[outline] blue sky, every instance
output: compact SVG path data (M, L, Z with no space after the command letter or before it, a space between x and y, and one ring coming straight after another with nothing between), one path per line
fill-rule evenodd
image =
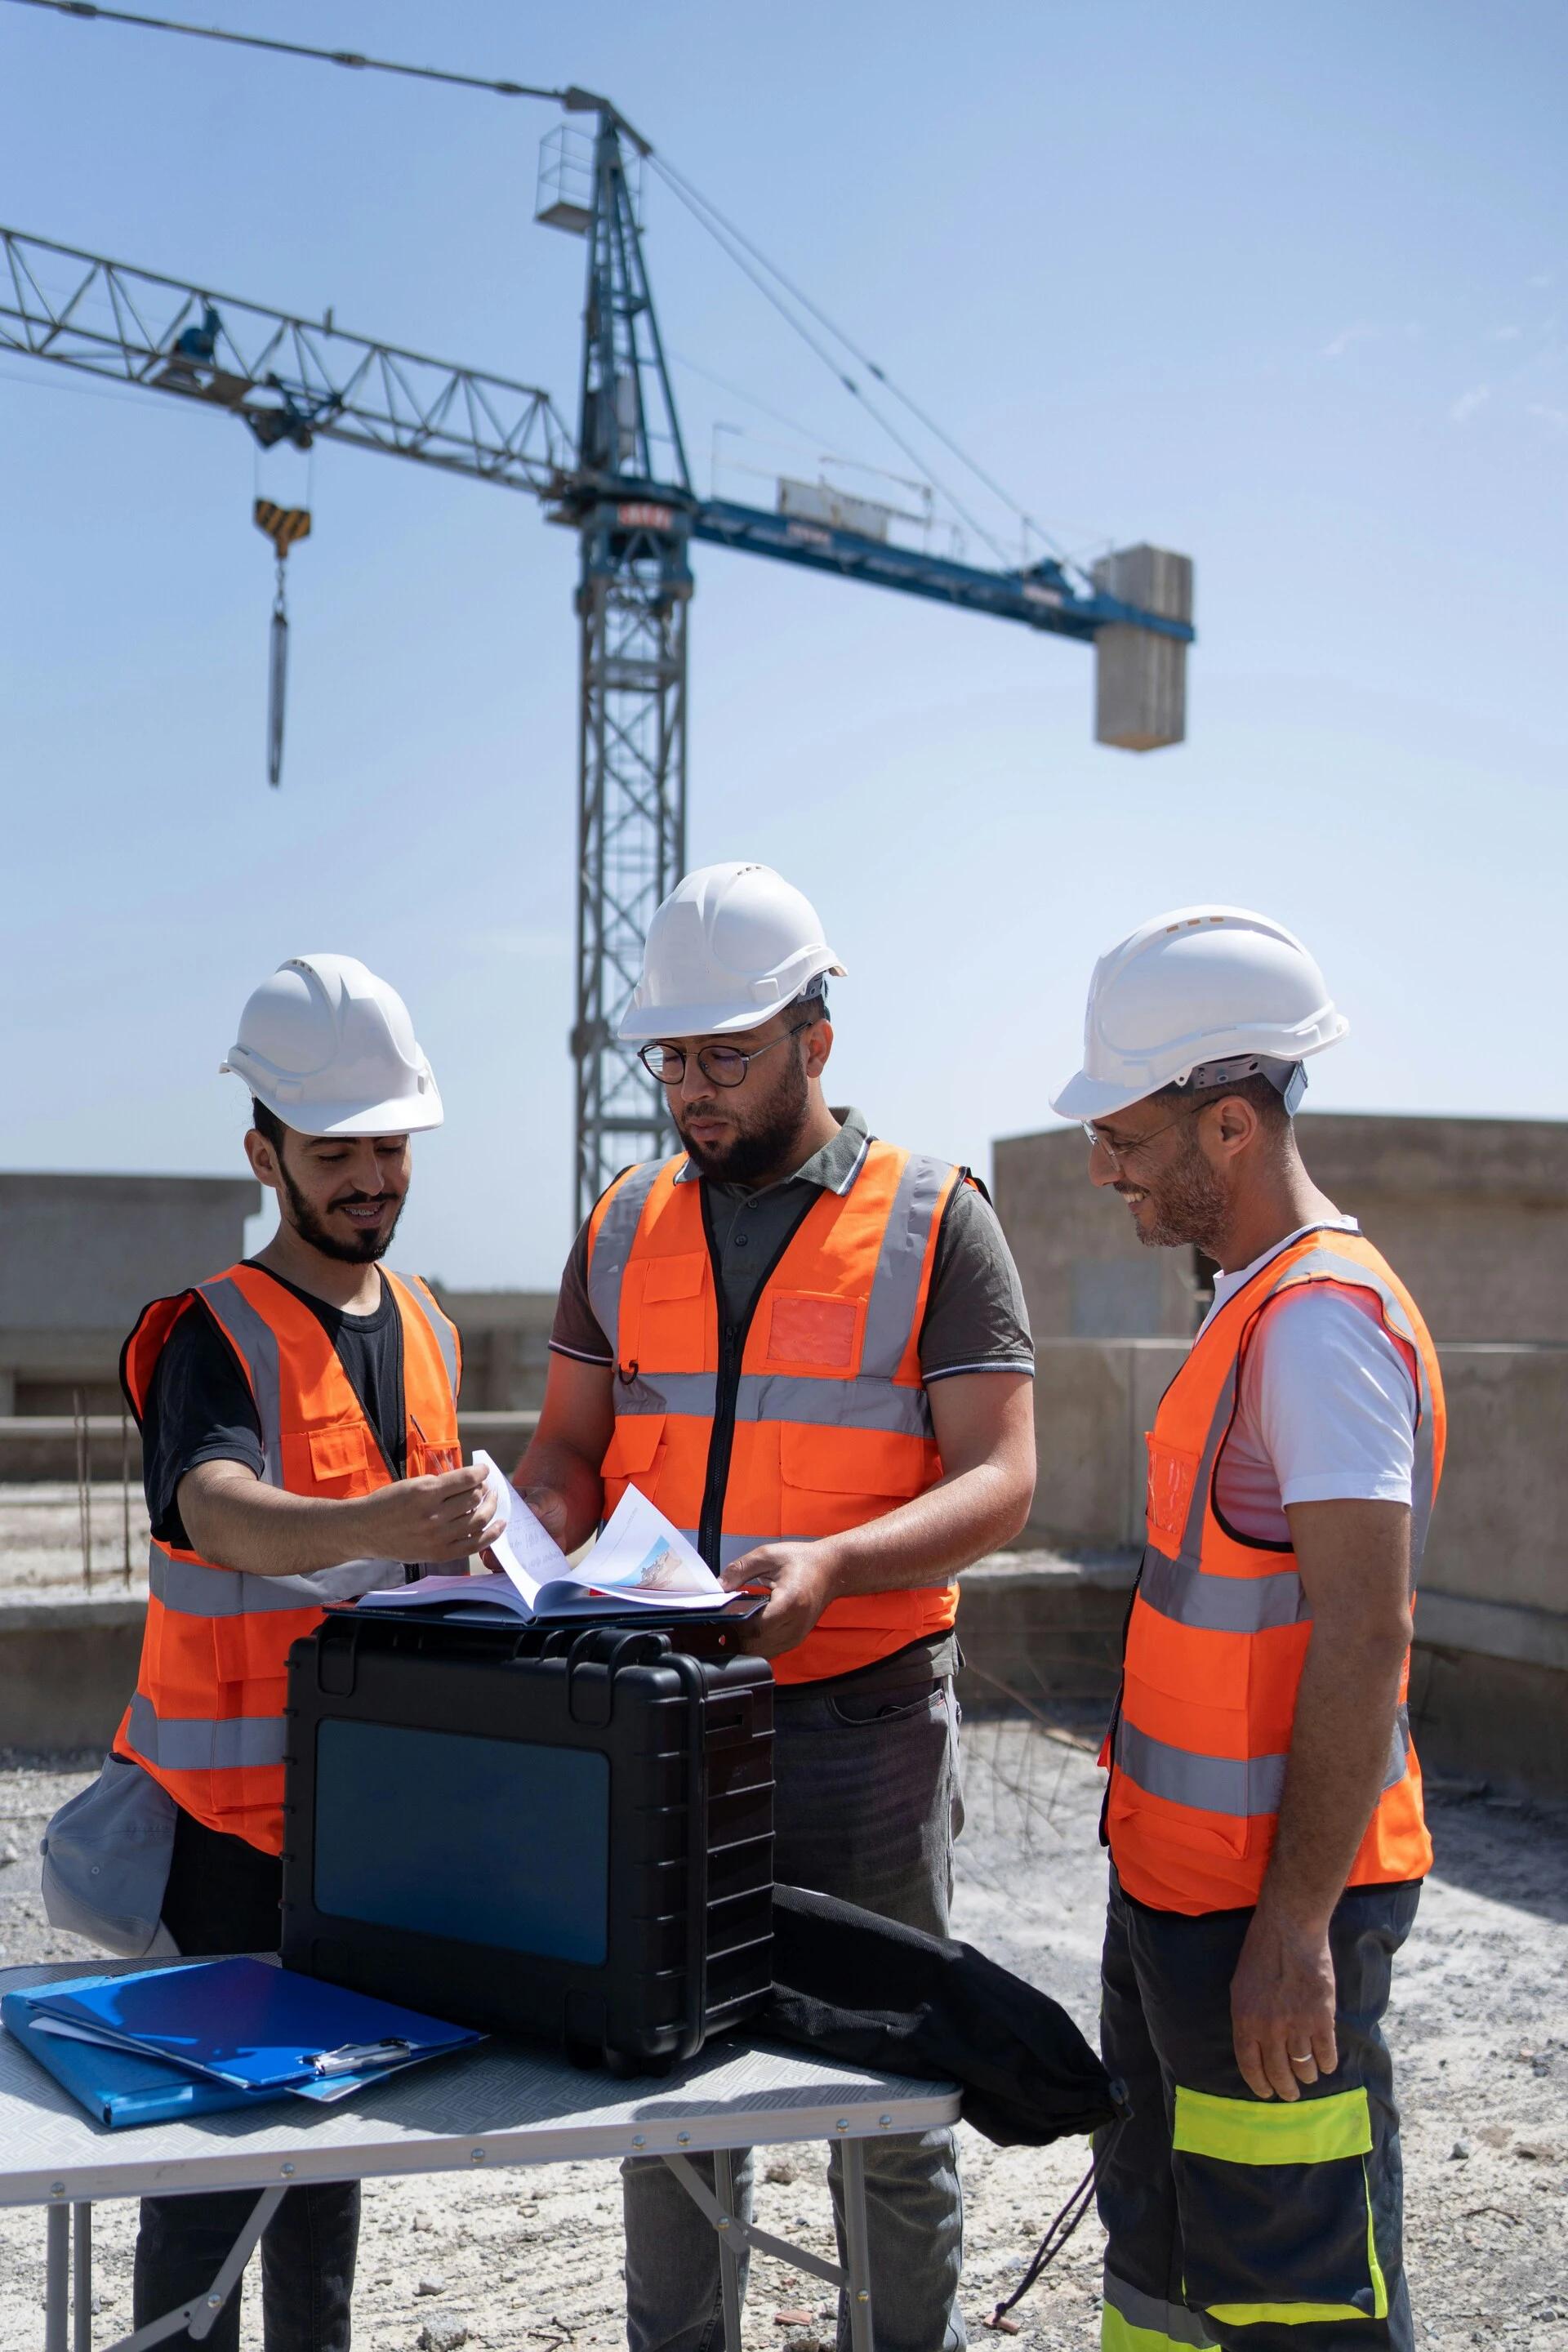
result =
M1567 719L1563 574L1568 453L1568 16L1552 5L1077 5L637 6L613 0L590 12L388 0L229 1L195 17L528 80L600 87L1075 551L1146 538L1195 556L1199 625L1185 747L1139 760L1092 744L1089 654L1021 630L703 549L692 615L691 856L770 859L815 897L851 976L837 985L837 1088L890 1138L986 1165L991 1138L1047 1123L1048 1094L1074 1065L1092 959L1144 916L1204 898L1263 906L1309 939L1354 1027L1313 1072L1320 1107L1561 1117ZM552 1283L569 1235L575 548L528 499L342 448L258 460L236 424L0 354L0 711L6 1167L226 1171L236 1166L244 1098L216 1073L247 990L286 954L326 947L358 953L403 988L443 1085L449 1123L423 1144L399 1255L455 1284ZM549 386L573 405L583 247L531 223L542 106L392 81L0 5L0 216L10 226ZM799 473L824 449L910 471L658 185L648 188L647 248L694 465L705 484L715 424L748 426L747 462ZM256 488L314 509L315 535L289 563L294 651L285 789L266 790L262 730L270 554L249 520Z

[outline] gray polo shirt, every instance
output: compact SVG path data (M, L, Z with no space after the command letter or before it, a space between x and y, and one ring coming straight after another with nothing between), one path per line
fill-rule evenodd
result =
M923 1383L969 1371L1034 1371L1034 1350L1021 1285L995 1213L983 1195L967 1184L953 1191L944 1211L919 1349ZM833 1112L841 1122L838 1132L789 1177L758 1190L698 1179L689 1165L677 1181L707 1181L709 1213L719 1258L726 1322L743 1321L761 1282L821 1191L846 1193L858 1172L870 1138L863 1115L855 1108ZM577 1237L564 1272L550 1344L553 1349L580 1360L611 1366L614 1353L590 1304L587 1281L588 1230L585 1223Z

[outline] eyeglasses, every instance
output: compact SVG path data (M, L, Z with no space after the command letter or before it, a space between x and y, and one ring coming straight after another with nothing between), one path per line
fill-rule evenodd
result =
M1080 1122L1092 1149L1097 1148L1104 1150L1116 1169L1121 1171L1128 1158L1141 1151L1154 1139L1183 1121L1194 1116L1209 1106L1203 1101L1187 1106L1173 1118L1143 1136L1130 1139L1121 1144L1113 1143L1093 1122L1086 1120Z
M788 1030L762 1046L748 1052L722 1045L704 1045L692 1056L699 1070L711 1084L722 1089L739 1087L745 1079L751 1063L812 1025L822 1016L814 1015L795 1024ZM684 1078L689 1057L685 1049L676 1045L655 1043L639 1047L638 1058L650 1076L666 1087L679 1086Z

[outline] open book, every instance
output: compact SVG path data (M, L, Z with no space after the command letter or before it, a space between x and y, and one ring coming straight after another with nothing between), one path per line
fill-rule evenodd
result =
M494 1515L504 1521L502 1531L482 1557L494 1562L491 1572L482 1576L438 1575L362 1596L360 1608L438 1607L445 1618L493 1622L498 1612L519 1618L622 1615L630 1605L671 1610L711 1611L734 1604L738 1597L726 1591L686 1538L637 1489L629 1486L588 1554L571 1563L489 1454L476 1448L473 1465L485 1470Z

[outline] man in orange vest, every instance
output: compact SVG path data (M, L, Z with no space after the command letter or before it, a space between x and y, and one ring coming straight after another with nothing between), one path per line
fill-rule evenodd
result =
M829 1109L822 1085L832 1043L824 982L842 970L808 901L769 867L726 863L689 875L652 918L642 979L621 1029L664 1087L684 1152L622 1172L596 1205L567 1265L541 1424L517 1474L533 1508L563 1544L576 1547L632 1484L687 1532L728 1586L765 1590L753 1643L775 1674L776 1875L939 1934L947 1928L952 1836L960 1817L952 1683L958 1572L1019 1532L1033 1494L1032 1350L1017 1276L989 1204L964 1170L873 1139L860 1113ZM877 2143L868 2150L872 2312L880 2352L950 2352L965 2340L955 2305L963 2222L951 2133ZM705 2352L721 2326L716 2235L666 2166L637 2160L624 2168L631 2352ZM750 2211L750 2158L735 2183L741 2210Z
M141 1429L152 1538L148 1617L136 1689L113 1748L160 1783L177 1808L162 1925L178 1950L204 1955L276 1949L279 1939L286 1673L289 1647L320 1623L323 1603L403 1579L404 1564L463 1561L494 1535L479 1472L458 1466L458 1337L422 1282L381 1267L410 1185L410 1133L441 1124L441 1099L400 997L353 958L321 954L290 960L249 998L226 1064L254 1097L246 1151L253 1172L279 1199L279 1230L258 1255L144 1309L124 1349L121 1378ZM347 2352L358 2218L357 2183L291 2190L261 2241L267 2340L271 2352ZM134 2314L139 2327L205 2294L253 2209L253 2191L145 2200L135 2256ZM204 2340L217 2352L238 2352L238 2288Z
M1120 1194L1144 1245L1198 1249L1217 1265L1214 1301L1149 1434L1147 1543L1127 1627L1121 1695L1102 1759L1110 1772L1103 1831L1113 1866L1103 1969L1102 2052L1134 2110L1099 2148L1099 2208L1108 2231L1102 2329L1105 2352L1215 2346L1279 2352L1413 2344L1401 2249L1401 2171L1390 2063L1380 2023L1431 1854L1405 1706L1414 1584L1442 1465L1446 1418L1437 1358L1419 1312L1394 1272L1307 1174L1292 1121L1310 1057L1346 1033L1316 963L1288 930L1245 909L1200 906L1155 919L1101 958L1089 990L1084 1065L1052 1104L1089 1129L1091 1181Z

